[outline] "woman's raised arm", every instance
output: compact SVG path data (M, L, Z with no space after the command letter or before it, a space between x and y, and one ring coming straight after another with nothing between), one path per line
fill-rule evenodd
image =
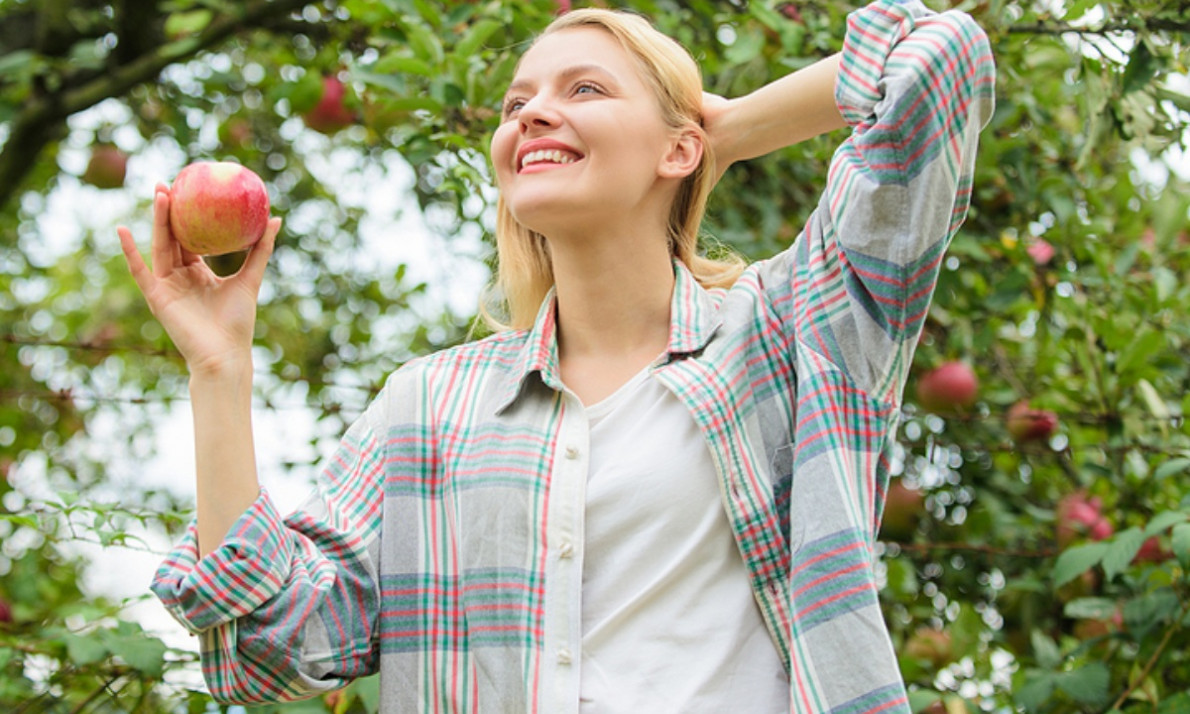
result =
M128 266L150 308L183 355L190 373L190 391L195 433L198 529L201 556L217 547L231 527L259 495L251 421L252 338L255 325L257 297L280 224L280 218L274 218L238 273L225 279L215 275L198 256L182 248L169 229L170 191L160 184L155 191L151 252L152 268L145 264L127 227L117 229Z
M704 95L703 121L720 176L732 163L757 157L846 126L837 106L834 93L840 55L836 54L774 81L743 97L728 99L709 94Z

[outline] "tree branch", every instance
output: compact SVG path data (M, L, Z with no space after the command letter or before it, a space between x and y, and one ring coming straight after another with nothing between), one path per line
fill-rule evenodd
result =
M1049 22L1012 25L1005 29L1011 34L1039 34L1056 35L1072 33L1087 35L1104 35L1142 30L1182 33L1190 32L1190 21L1183 21L1160 18L1144 18L1140 21L1118 21L1083 27L1059 22Z
M265 19L286 14L307 4L310 0L259 0L246 4L228 4L229 11L213 20L204 30L196 35L159 46L134 60L114 67L105 74L92 78L80 85L30 98L10 126L10 134L0 154L0 209L6 204L45 146L63 129L66 118L107 98L122 95L133 87L154 78L167 66L188 59L228 38L244 27L258 25Z

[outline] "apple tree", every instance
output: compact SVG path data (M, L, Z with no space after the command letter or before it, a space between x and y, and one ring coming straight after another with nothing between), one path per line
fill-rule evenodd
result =
M145 237L152 187L194 160L237 160L263 176L285 225L266 280L257 335L257 403L260 411L309 415L317 435L280 458L297 483L311 478L327 444L361 409L388 373L408 358L478 336L473 307L460 309L408 259L375 260L378 244L410 240L409 216L450 265L440 280L489 261L493 201L485 152L500 96L527 41L570 3L439 0L254 0L222 4L203 0L0 0L0 702L17 711L223 711L194 684L194 649L169 643L130 614L136 602L95 592L88 552L160 550L190 518L188 487L165 487L141 473L163 449L159 424L187 405L183 364L140 300L119 255L114 226L123 221ZM1186 130L1190 112L1190 12L1179 2L951 0L988 30L998 63L997 111L982 140L970 215L948 253L905 399L878 550L884 609L916 711L1175 712L1190 707L1190 498L1190 359L1190 202ZM848 2L644 0L628 4L689 47L703 68L707 90L734 97L839 49ZM710 251L726 247L759 259L789 246L822 189L836 134L731 169L714 192L705 228ZM374 712L375 684L364 679L327 699L272 707L281 711ZM213 261L217 271L236 270L235 256Z

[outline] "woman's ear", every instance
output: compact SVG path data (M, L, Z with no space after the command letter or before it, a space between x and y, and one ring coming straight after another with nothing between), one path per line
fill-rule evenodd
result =
M693 127L688 127L677 132L671 141L669 149L662 159L658 169L658 175L663 178L684 178L694 172L698 168L705 150L702 133Z

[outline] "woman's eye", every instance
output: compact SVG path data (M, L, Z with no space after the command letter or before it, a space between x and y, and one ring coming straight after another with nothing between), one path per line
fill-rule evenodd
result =
M576 87L574 91L576 94L589 93L599 93L599 88L594 85L590 84L581 84Z
M523 107L524 101L518 98L516 99L509 99L504 103L503 114L506 116Z

